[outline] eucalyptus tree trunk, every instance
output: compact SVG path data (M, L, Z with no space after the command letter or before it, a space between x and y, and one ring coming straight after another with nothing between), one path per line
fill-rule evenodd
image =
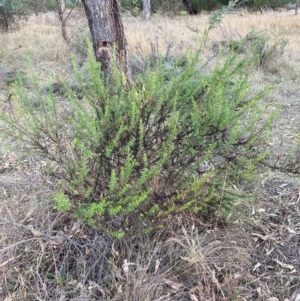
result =
M151 16L151 4L150 0L143 0L143 19L145 20L149 20Z
M105 74L110 74L111 60L115 58L117 66L126 76L128 82L131 80L130 71L127 60L127 42L125 37L123 25L121 19L120 8L117 0L82 0L82 1L88 21L89 27L91 33L94 52L97 61L101 62L102 69Z

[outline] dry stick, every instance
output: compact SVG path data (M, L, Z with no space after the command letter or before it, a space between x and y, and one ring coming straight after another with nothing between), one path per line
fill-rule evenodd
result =
M31 238L29 239L20 241L7 247L0 249L0 252L4 252L10 249L11 248L12 248L20 244L25 243L31 241L37 240L41 240L41 238Z
M48 297L47 285L44 283L39 273L40 263L41 265L42 259L43 258L47 245L48 247L48 243L47 242L43 245L42 246L42 250L41 254L37 259L36 274L39 279L39 281L41 285L42 289L47 297Z
M138 26L138 22L137 19L133 16L131 15L133 14L129 13L131 12L121 7L119 8L123 11L124 11L129 14L129 15L136 23Z
M3 208L4 206L12 222L14 223L14 219L13 218L10 211L5 204L2 204Z

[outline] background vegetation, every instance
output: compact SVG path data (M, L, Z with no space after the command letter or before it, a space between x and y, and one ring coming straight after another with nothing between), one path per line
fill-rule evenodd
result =
M59 1L57 0L44 0L40 1L28 0L0 0L0 26L3 30L7 30L15 28L19 21L29 16L29 14L33 12L37 15L42 12L53 11L57 10ZM181 14L186 8L182 0L172 0L168 1L158 0L151 0L151 4L152 12L158 12L163 14L172 15ZM207 12L218 9L229 4L229 0L189 0L188 2L194 9L198 13L206 11ZM286 0L251 0L246 3L248 9L249 8L255 10L268 7L275 8L283 7L292 1ZM142 0L120 0L121 5L124 10L130 11L134 14L139 11L142 11L143 5ZM64 0L66 7L80 6L82 1L76 0Z
M99 67L92 59L85 41L88 36L86 20L78 9L70 20L68 29L72 37L69 44L64 43L55 15L51 13L31 17L19 31L1 34L1 129L0 190L1 209L0 292L2 300L184 300L252 300L283 300L292 297L298 285L299 179L273 170L281 165L286 154L294 159L293 172L298 174L297 153L299 123L299 65L299 17L273 13L262 15L226 15L219 27L211 28L201 52L197 53L210 20L208 16L165 18L156 15L149 23L127 15L124 19L136 84L132 89L124 91L122 78L117 73L113 79L100 79ZM202 147L203 136L188 134L178 145L179 154L173 151L176 139L167 140L200 123L208 146L203 147L196 165L162 164L153 178L139 186L135 184L147 173L145 161L141 159L142 169L130 174L128 184L133 186L130 202L119 204L113 187L118 188L125 166L130 167L132 157L142 133L140 123L148 105L153 113L144 127L149 132L149 158L188 158L194 151L186 141L195 141ZM183 213L171 214L163 207L165 215L157 216L157 212L146 221L137 209L147 204L141 202L131 211L125 211L146 186L167 196L174 184L184 192L187 187L184 182L160 186L171 178L165 171L173 169L173 174L185 177L201 189L188 191L187 198L193 192L203 202L203 193L214 192L214 198L209 198L205 210L194 213L191 206ZM102 158L113 172L107 172L102 179L104 195L97 188L90 195L90 182L98 171L97 158ZM97 204L106 199L112 204L105 209L118 209L115 205L121 205L123 210L111 215L103 213ZM260 131L272 112L277 112L270 134ZM107 217L108 224L116 233L110 233L101 227L102 217ZM113 137L100 142L95 139L102 131ZM105 115L97 119L96 108L102 105ZM275 88L266 95L259 94L270 84ZM128 126L118 138L119 124ZM155 198L151 194L147 205L153 206ZM120 239L113 238L125 229L126 234ZM166 134L156 136L152 126ZM167 116L160 125L153 122ZM246 137L245 144L235 145L233 141L243 142ZM111 142L117 142L117 147L111 148ZM109 156L100 150L111 150ZM88 219L96 222L91 227ZM219 210L229 206L229 211ZM118 158L120 164L113 166Z

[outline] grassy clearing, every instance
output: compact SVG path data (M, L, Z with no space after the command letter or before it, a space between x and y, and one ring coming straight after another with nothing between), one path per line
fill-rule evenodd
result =
M121 241L111 239L61 213L55 212L49 200L50 191L55 189L55 180L45 173L46 163L42 158L33 157L30 153L19 156L14 141L5 141L1 144L0 155L0 298L7 301L14 300L162 300L288 300L299 284L299 238L300 232L299 181L291 177L270 171L262 175L248 188L250 198L237 203L232 215L217 221L203 220L182 215L166 222L167 227L150 236L128 237ZM210 33L203 55L214 60L213 42L240 40L251 31L266 32L272 42L282 38L289 41L281 57L269 62L268 68L257 68L251 79L253 88L259 90L263 85L271 83L275 90L264 100L276 108L283 104L283 109L276 119L270 146L274 157L286 151L288 146L295 144L300 123L298 113L300 108L299 97L300 76L299 51L299 16L276 13L263 15L227 15L221 25ZM70 57L74 44L69 47L64 43L56 20L50 13L37 18L33 17L17 32L1 34L0 57L0 70L14 70L28 72L27 52L33 63L34 69L40 74L41 82L46 85L72 79ZM124 21L130 52L136 59L142 59L146 56L170 53L175 56L182 55L189 49L197 50L207 23L207 15L193 17L177 17L170 19L155 16L148 22L126 17ZM0 87L0 110L9 110L9 86L1 82ZM76 25L84 27L86 23L81 13L76 14L69 29L76 35Z

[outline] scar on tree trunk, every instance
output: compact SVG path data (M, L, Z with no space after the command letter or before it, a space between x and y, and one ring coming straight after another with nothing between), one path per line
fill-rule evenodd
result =
M94 53L97 61L101 62L102 70L107 76L110 73L112 60L115 59L117 67L126 77L127 83L131 82L131 76L127 58L127 42L125 37L124 30L119 7L118 0L82 0L92 37Z

